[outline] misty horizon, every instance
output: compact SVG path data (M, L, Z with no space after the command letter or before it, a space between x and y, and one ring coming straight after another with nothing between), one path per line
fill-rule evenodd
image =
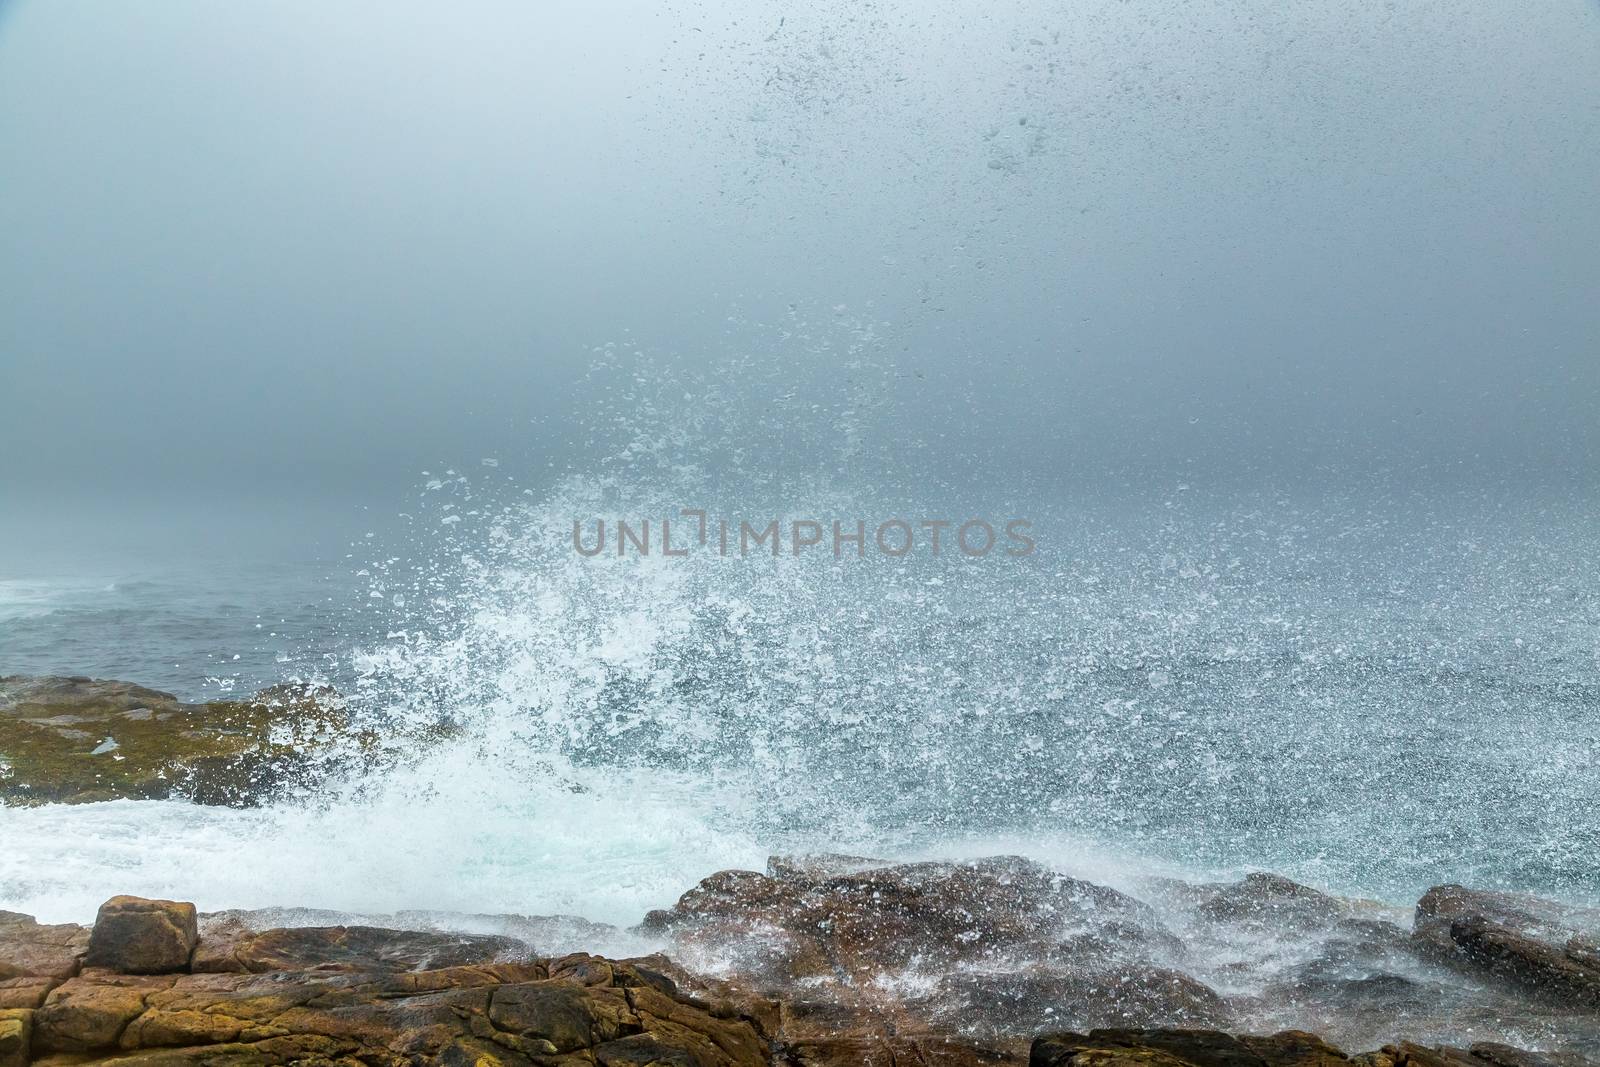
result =
M889 384L882 419L861 430L885 458L906 442L953 480L1007 472L1050 493L1163 486L1534 485L1592 490L1600 463L1600 103L1600 5L1567 3L1532 11L1461 3L1414 10L1365 1L1321 11L1214 3L1147 20L1131 5L826 7L697 4L396 9L380 21L321 5L124 4L98 11L23 1L0 7L0 219L8 238L0 249L0 385L12 400L0 431L4 493L12 502L280 495L287 503L349 497L398 510L424 470L493 458L526 485L584 464L582 410L595 349L629 343L685 373L711 375L735 354L793 360L795 381L848 374L839 345L795 356L778 339L795 316L820 329L835 315L873 325ZM754 402L778 402L782 373L750 384Z

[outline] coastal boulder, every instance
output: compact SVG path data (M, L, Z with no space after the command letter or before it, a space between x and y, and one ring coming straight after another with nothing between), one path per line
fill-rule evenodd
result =
M1595 952L1596 937L1600 934L1600 911L1563 905L1528 895L1477 891L1452 884L1429 889L1417 905L1412 938L1435 958L1488 975L1537 998L1589 1010L1600 1010L1600 961Z
M186 970L198 939L196 910L194 904L117 895L100 907L89 941L85 964L128 974L160 974Z
M776 873L726 871L710 876L681 897L672 909L652 913L645 925L694 950L779 955L767 972L794 979L844 975L867 981L887 970L915 968L944 970L957 963L1061 958L1164 957L1183 950L1147 905L1115 890L1066 876L1020 857L994 857L960 863L915 863L835 870L788 861L773 866Z
M1227 1006L1213 990L1171 966L1185 951L1148 905L1116 890L1074 878L1022 858L1002 856L962 862L887 863L848 855L773 859L765 871L723 871L706 878L672 906L648 916L644 929L667 939L667 951L691 972L720 975L748 993L782 1002L778 1036L804 1063L1011 1062L1034 1033L1061 1025L1221 1025L1230 1020Z
M1451 923L1450 938L1461 951L1462 957L1496 976L1537 994L1600 1009L1600 971L1581 955L1575 957L1562 948L1477 917L1468 917Z
M1196 915L1209 922L1243 924L1278 933L1326 927L1348 911L1348 904L1319 891L1270 872L1251 872L1238 882L1210 884L1194 887Z

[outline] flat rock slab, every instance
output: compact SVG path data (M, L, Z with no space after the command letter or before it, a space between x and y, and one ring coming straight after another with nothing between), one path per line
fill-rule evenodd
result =
M6 988L5 983L15 979L64 978L76 973L89 944L89 929L73 924L50 925L37 923L32 916L9 912L0 912L0 990ZM4 994L0 992L0 1007L18 1006L4 1004Z
M509 938L422 931L396 930L365 926L304 927L259 931L234 923L210 924L193 958L192 971L256 973L291 970L398 971L428 970L488 963L530 955L522 943Z
M277 686L247 700L185 704L172 695L123 682L76 677L0 676L0 762L7 768L0 776L0 803L21 804L93 802L120 798L161 799L176 795L201 803L243 806L257 803L281 788L312 783L320 773L348 758L340 744L364 740L354 732L336 695L330 690L301 686Z

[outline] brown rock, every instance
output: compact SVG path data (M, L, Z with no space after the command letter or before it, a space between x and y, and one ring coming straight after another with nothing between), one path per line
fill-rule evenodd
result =
M768 858L766 873L773 878L811 880L833 876L853 874L872 869L891 866L890 861L865 857L833 853L816 853L794 856L772 856Z
M602 995L583 985L556 980L499 987L494 992L488 1005L488 1018L497 1030L514 1033L522 1037L528 1046L524 1051L540 1054L567 1053L621 1037L629 1017L627 1000L620 992L610 991Z
M968 1028L989 1036L1033 1035L1060 1025L1062 1020L1098 1027L1169 1025L1213 1027L1228 1024L1231 1015L1221 997L1202 983L1177 971L1134 963L1104 969L1025 971L995 974L957 973L941 981L933 1015L954 1027Z
M856 857L831 856L770 860L767 872L723 871L706 879L646 925L667 935L671 953L691 970L727 975L751 994L783 1002L775 1035L806 1062L909 1061L934 1056L949 1062L1002 1062L1021 1053L1018 1043L1047 1027L1114 1024L1221 1025L1229 1020L1226 1005L1210 988L1160 962L1182 956L1184 948L1145 904L1117 891L1065 876L1019 857L998 857L962 863L885 864ZM906 1034L925 1035L908 1045Z
M1577 935L1569 939L1565 947L1566 955L1571 959L1581 965L1600 970L1600 939L1591 935Z
M1070 1063L1077 1067L1194 1067L1189 1061L1183 1060L1159 1049L1114 1047L1110 1048L1092 1047L1073 1051L1069 1059L1030 1060L1030 1067L1037 1063Z
M18 977L7 979L0 979L0 1009L29 1009L36 1008L42 1004L48 992L60 983L61 979L40 977Z
M1471 1054L1463 1050L1444 1047L1429 1048L1410 1042L1400 1042L1397 1046L1385 1046L1385 1050L1393 1057L1398 1067L1484 1067Z
M945 1034L913 1034L898 1033L846 1036L805 1041L789 1045L785 1067L901 1067L908 1064L918 1067L991 1067L1002 1064L1024 1064L1027 1056L1025 1047L984 1045L957 1039Z
M1199 897L1195 910L1197 914L1214 922L1250 923L1280 930L1297 928L1326 926L1348 911L1348 904L1319 891L1272 873L1252 872L1239 882L1196 887Z
M1431 888L1418 902L1413 921L1413 938L1446 957L1459 955L1450 933L1452 924L1461 919L1476 919L1511 930L1525 937L1551 943L1563 944L1576 937L1581 947L1585 937L1600 934L1600 911L1571 907L1525 894L1481 891L1450 884Z
M1083 954L1085 939L1143 955L1182 951L1148 906L1114 890L1065 876L1018 857L1000 857L964 863L916 863L821 874L796 860L773 864L783 877L748 871L725 871L704 880L654 921L691 955L727 953L737 971L743 963L777 981L830 976L869 982L886 971L911 967L940 970L960 963Z
M685 997L668 977L648 967L582 955L550 961L472 964L429 970L408 970L415 944L403 932L364 929L358 967L347 959L262 973L213 973L132 977L94 968L52 990L43 1007L32 1014L31 1052L77 1063L107 1061L121 1067L173 1067L180 1064L260 1065L298 1063L394 1065L459 1063L482 1067L680 1065L691 1067L768 1067L772 1051L761 1029L730 1004Z
M1345 1054L1312 1035L1291 1030L1267 1037L1247 1036L1237 1037L1216 1031L1164 1029L1143 1030L1098 1029L1086 1035L1071 1033L1045 1036L1035 1040L1030 1054L1029 1067L1190 1067L1349 1067Z
M151 991L169 986L173 979L96 974L70 979L49 993L43 1005L33 1015L33 1046L35 1051L75 1053L85 1053L114 1048L123 1031L145 1008L145 998Z
M521 1055L496 1044L491 1040L472 1037L455 1038L445 1046L434 1060L434 1067L531 1067L532 1061Z
M1396 1060L1388 1051L1377 1050L1358 1054L1350 1058L1350 1062L1356 1067L1396 1067Z
M1600 929L1600 911L1566 906L1524 894L1474 891L1455 884L1431 888L1417 904L1412 940L1434 958L1460 968L1488 974L1540 1000L1590 1011L1600 1007L1600 959L1594 951L1594 932Z
M1239 1042L1258 1055L1268 1067L1345 1067L1347 1059L1344 1053L1313 1034L1290 1030L1267 1036L1240 1036Z
M1525 1050L1493 1042L1480 1042L1470 1046L1470 1054L1490 1067L1586 1067L1588 1061L1574 1053L1548 1053Z
M198 939L196 910L194 904L117 895L100 907L90 938L85 963L89 966L103 967L126 974L158 974L186 970Z
M40 925L31 916L0 911L0 980L23 977L63 979L76 974L89 942L89 930L76 924Z
M209 924L193 955L191 968L195 973L212 972L256 973L311 968L348 970L419 971L485 963L526 954L525 946L509 938L420 931L403 931L363 926L306 927L257 931L233 922Z
M1566 951L1506 927L1475 916L1455 920L1450 927L1450 938L1464 957L1492 974L1538 995L1600 1008L1600 970L1570 956Z
M678 1035L689 1051L697 1051L700 1061L735 1063L759 1062L766 1053L767 1047L757 1027L728 1004L692 1002L683 997L666 992L652 982L645 985L624 985L629 1005L643 1018L657 1020L657 1032ZM601 1048L596 1050L596 1056L604 1062Z

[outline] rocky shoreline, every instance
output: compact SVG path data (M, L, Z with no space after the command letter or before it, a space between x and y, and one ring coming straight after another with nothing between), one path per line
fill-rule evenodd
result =
M1533 899L1440 886L1421 900L1410 933L1363 916L1350 904L1267 874L1220 886L1185 886L1195 912L1218 934L1229 928L1321 946L1281 978L1291 986L1276 998L1231 994L1169 965L1199 947L1162 923L1153 907L1118 891L1064 877L1012 856L962 863L882 865L837 856L774 860L766 872L720 871L645 921L664 951L622 961L584 953L546 954L538 942L502 935L350 925L266 927L255 912L198 913L192 903L113 897L91 926L42 925L23 915L0 912L0 1067L97 1063L144 1067L189 1064L671 1065L700 1067L1029 1064L1040 1067L1583 1067L1600 1047L1600 974L1593 943L1571 926L1597 917ZM1390 1033L1365 1052L1341 1051L1332 1034ZM578 921L499 917L536 937ZM1411 957L1391 972L1374 971L1381 952ZM1322 1037L1289 1024L1323 1020ZM1430 1040L1443 1032L1462 1036L1458 1046Z
M1575 1067L1600 1063L1600 912L1520 895L1438 885L1409 909L1334 896L1263 871L1225 884L1143 878L1111 888L1014 857L915 863L829 855L772 858L764 870L715 872L629 932L575 918L418 913L382 918L268 910L200 913L193 904L122 897L106 902L92 927L45 924L0 911L0 1067L34 1064L282 1064L667 1065L811 1067L1012 1064L1039 1067ZM300 764L264 745L294 749L295 731L251 734L247 713L179 702L135 687L77 679L0 679L0 756L8 768L7 802L182 794L196 759L236 787L214 791L212 799L248 804L256 782L283 781ZM316 694L297 693L290 719L319 725L313 744L333 729ZM137 771L103 770L119 731ZM231 751L221 753L204 715L224 716ZM65 762L72 788L41 789Z

